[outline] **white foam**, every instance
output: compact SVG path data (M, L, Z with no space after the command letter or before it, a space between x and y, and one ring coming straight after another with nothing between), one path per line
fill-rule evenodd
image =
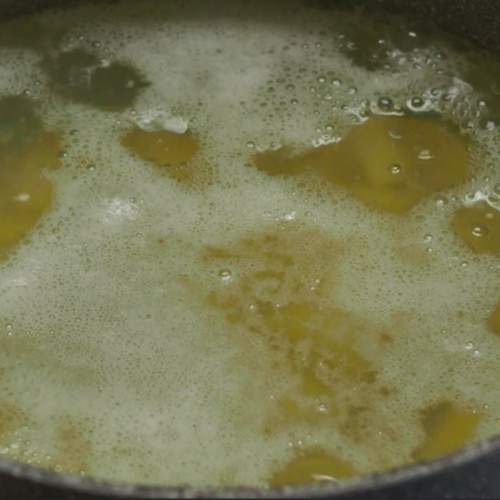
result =
M208 1L199 13L186 1L176 16L147 22L95 21L96 7L65 13L87 41L97 41L118 59L131 61L153 84L140 95L134 111L108 114L52 96L44 103L43 116L49 127L64 125L68 133L64 168L47 174L55 185L55 206L43 217L43 231L34 228L28 245L22 245L0 268L0 316L8 323L11 338L30 338L36 350L23 353L19 362L1 356L11 375L0 396L19 403L38 425L20 430L12 447L28 440L32 443L23 458L39 464L47 453L57 457L57 429L53 415L69 415L91 433L92 449L84 459L85 473L118 480L168 484L263 484L276 461L288 457L288 440L318 443L351 459L363 472L377 467L378 452L405 462L422 437L416 409L449 396L449 385L466 400L491 406L480 432L482 437L495 432L499 349L497 339L483 327L485 312L500 298L498 257L475 257L447 229L456 201L437 209L435 198L427 201L405 219L373 213L338 189L331 200L285 179L269 177L245 165L257 146L264 148L275 142L309 145L324 134L339 138L353 125L352 111L378 93L406 102L409 84L424 90L433 70L404 66L396 78L384 71L370 73L353 65L343 54L316 49L321 31L334 27L334 20L317 11L300 10L295 4L285 12L266 4L248 2L242 17L227 14L205 20L203 15L221 5ZM377 367L383 379L404 388L377 409L377 422L389 419L392 431L406 440L394 442L380 436L382 452L358 445L331 425L313 430L299 423L291 438L286 428L264 436L261 421L272 406L271 395L287 393L296 382L287 370L276 370L271 378L259 378L274 358L261 338L250 338L247 352L232 340L224 315L204 306L207 294L219 280L216 264L201 265L201 246L229 246L242 238L275 227L295 235L312 228L320 229L321 241L349 241L353 245L331 269L329 262L314 252L316 241L296 240L296 255L311 255L311 268L335 275L334 284L329 283L321 305L340 307L372 323L374 330L392 325L396 315L405 313L405 331L393 332L394 344L381 354L368 340L360 351L378 353ZM218 182L193 191L159 174L154 166L133 157L119 144L120 133L140 116L176 116L201 138L204 157L217 166ZM424 257L419 268L400 257L401 248L408 248ZM500 138L490 135L477 139L482 148L497 152ZM233 271L236 279L262 265L252 258ZM343 82L338 86L317 79L332 72ZM4 93L14 87L9 77L0 73ZM24 74L37 59L24 52ZM233 327L237 339L249 337L243 325ZM279 298L294 301L289 282ZM466 345L473 340L481 355L474 358ZM156 9L151 2L141 2L140 10ZM460 198L470 186L454 192ZM6 69L19 64L6 59ZM83 168L82 158L94 168Z

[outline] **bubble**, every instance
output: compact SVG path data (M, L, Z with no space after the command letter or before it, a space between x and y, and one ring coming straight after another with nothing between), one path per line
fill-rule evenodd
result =
M389 166L389 170L391 174L396 175L401 174L402 170L403 170L401 165L397 164L392 164Z
M436 197L436 202L435 200L436 207L442 209L446 207L447 204L448 206L449 201L447 197L443 195L439 195L441 196Z
M487 227L478 224L478 225L473 226L471 232L473 236L478 237L478 238L487 236L489 231L488 231Z
M380 97L377 101L377 105L380 110L384 112L388 112L393 110L394 106L394 102L393 101L390 97L384 96Z
M424 99L418 96L414 96L407 102L407 106L412 110L414 111L418 111L422 109L425 105L426 103Z
M484 125L484 129L490 132L494 131L496 129L496 125L494 121L490 120L487 120Z
M430 150L426 149L421 149L418 155L418 157L419 159L424 160L429 160L433 158L434 158L434 156Z
M321 413L327 413L328 411L327 406L324 404L322 403L318 405L318 412Z

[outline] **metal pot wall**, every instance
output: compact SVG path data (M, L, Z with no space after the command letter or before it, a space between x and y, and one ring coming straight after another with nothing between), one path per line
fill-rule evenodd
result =
M298 497L333 498L422 498L430 497L453 498L500 498L500 435L439 459L425 463L419 463L381 474L374 474L340 484L319 485L271 490L247 489L213 490L199 490L188 488L141 487L130 484L115 484L69 474L50 471L14 462L4 456L0 456L0 497L12 499L68 499L79 500L97 498L152 498L235 497L256 498L273 497L294 498ZM430 19L442 28L492 51L500 56L500 0L422 0L410 2L402 0L308 0L325 9L362 7L370 11L388 10L409 15L413 18ZM32 13L51 7L66 7L80 2L73 0L0 0L0 17L5 18Z

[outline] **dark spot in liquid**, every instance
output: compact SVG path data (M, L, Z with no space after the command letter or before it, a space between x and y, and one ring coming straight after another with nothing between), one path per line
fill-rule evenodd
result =
M48 74L53 91L65 97L94 106L104 111L120 111L132 106L141 90L150 84L131 65L118 62L113 62L103 65L97 56L83 49L75 49L67 52L61 52L54 56L45 58L42 63L42 67Z

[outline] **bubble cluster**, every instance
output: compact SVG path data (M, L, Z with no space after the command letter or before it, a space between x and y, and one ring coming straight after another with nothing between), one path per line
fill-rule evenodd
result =
M499 267L497 253L475 253L453 233L451 219L468 193L500 184L494 161L500 153L498 128L480 126L487 113L473 87L459 77L467 61L441 43L419 47L420 35L412 30L398 37L398 48L378 40L372 57L362 58L352 27L368 20L349 14L331 15L298 2L234 2L217 0L157 2L148 0L69 9L57 14L58 24L69 29L50 50L84 53L102 69L119 61L149 82L122 105L103 110L51 88L36 48L1 48L0 95L31 91L46 126L63 134L62 168L45 172L54 189L53 205L8 259L0 263L0 443L0 451L30 463L113 480L154 484L265 485L296 466L285 466L291 458L337 465L345 477L394 466L434 452L425 437L443 435L439 430L426 431L437 407L450 418L458 414L475 440L495 433L498 425L499 338L488 329L488 319L498 331ZM325 190L321 181L303 182L251 169L252 156L267 151L298 150L341 142L352 129L375 115L421 114L442 114L450 127L474 138L467 150L475 176L471 182L431 195L405 214L375 212L338 186ZM392 181L406 174L404 165L388 163L382 173ZM487 227L473 226L470 236L483 241ZM329 396L328 379L340 385L337 398ZM431 162L433 152L423 147L418 159ZM54 13L37 17L45 27ZM273 326L285 333L283 339L273 334ZM181 182L186 171L196 182Z

